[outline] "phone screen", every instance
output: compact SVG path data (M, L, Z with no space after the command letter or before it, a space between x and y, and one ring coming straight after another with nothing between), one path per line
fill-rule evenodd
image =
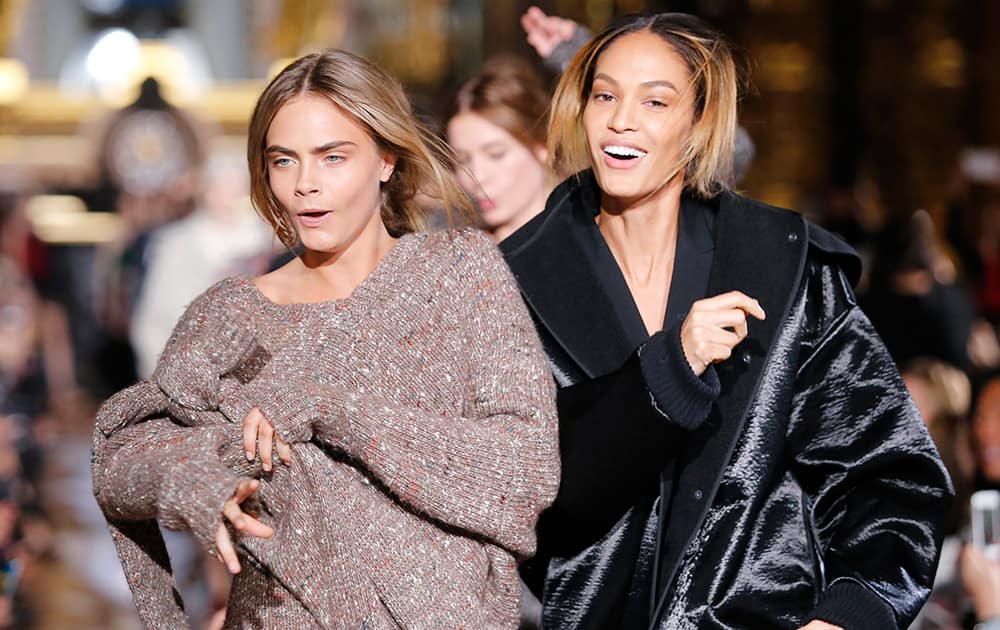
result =
M971 523L973 544L982 549L986 556L993 559L1000 559L1000 492L993 490L985 490L974 493L971 498Z

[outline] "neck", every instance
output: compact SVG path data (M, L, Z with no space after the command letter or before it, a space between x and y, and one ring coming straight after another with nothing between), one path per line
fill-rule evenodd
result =
M551 190L550 188L545 188L520 212L513 216L509 222L492 227L487 230L491 238L494 243L499 243L515 232L544 210L546 201Z
M602 195L602 208L596 219L599 229L627 280L646 285L659 273L672 269L678 229L682 184L672 182L652 196L634 202Z
M397 240L390 235L381 220L377 220L377 225L369 225L354 239L344 247L333 252L306 249L300 257L302 278L307 287L305 291L315 298L330 299L342 299L350 295L375 269Z

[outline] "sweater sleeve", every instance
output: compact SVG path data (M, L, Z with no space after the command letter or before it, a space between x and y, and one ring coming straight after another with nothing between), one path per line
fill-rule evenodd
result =
M109 520L126 521L158 519L168 528L190 530L207 549L214 549L214 533L222 522L222 505L233 493L241 477L223 465L220 453L227 441L235 445L240 441L235 427L220 425L201 427L183 427L166 418L156 418L125 428L106 438L99 434L95 440L93 483L96 500Z
M150 381L140 382L110 397L98 411L94 437L94 462L92 468L95 494L108 519L120 520L160 519L167 527L190 530L211 549L224 501L231 495L240 477L228 469L220 457L224 443L234 446L228 450L238 452L239 428L232 425L216 412L220 378L244 362L256 343L240 307L232 302L223 282L196 298L179 321Z
M554 385L534 329L516 287L498 252L484 237L461 234L455 237L461 260L457 292L449 302L465 306L460 315L472 370L466 417L450 417L399 404L370 392L361 392L338 385L300 385L253 392L250 397L286 440L293 442L315 438L361 462L383 484L404 503L434 519L491 541L523 558L532 554L535 547L534 526L538 515L553 499L558 483L559 469Z

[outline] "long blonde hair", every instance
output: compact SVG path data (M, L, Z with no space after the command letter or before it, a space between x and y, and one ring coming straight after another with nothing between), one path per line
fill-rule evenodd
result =
M256 210L272 227L283 244L291 249L298 239L269 185L265 149L267 131L277 111L290 100L305 93L325 97L365 129L381 151L396 156L395 168L389 179L382 187L381 219L392 236L426 229L432 209L417 201L418 194L425 195L441 205L447 214L457 213L470 222L474 211L467 197L455 180L455 159L450 148L416 119L400 83L375 63L343 50L328 50L301 57L283 69L268 85L258 99L250 122L247 153L251 182L251 200Z
M554 94L548 132L549 154L553 169L566 176L591 165L587 139L582 123L583 109L589 98L597 60L613 41L626 34L647 31L657 35L670 45L685 62L690 74L690 87L694 89L694 123L678 162L665 178L665 183L683 170L685 187L703 197L710 197L733 186L733 155L739 93L739 74L732 49L722 35L694 16L680 13L665 13L653 15L630 15L615 21L578 51L562 76Z

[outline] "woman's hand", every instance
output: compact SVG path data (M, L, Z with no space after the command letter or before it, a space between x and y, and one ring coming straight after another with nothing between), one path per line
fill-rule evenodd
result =
M798 629L801 630L844 630L840 626L836 626L823 621L814 620L805 625Z
M258 408L254 407L248 412L243 421L243 443L245 455L248 461L253 461L259 448L262 466L265 471L270 471L273 463L273 451L277 451L278 458L286 465L291 465L291 450L289 444L276 435L273 426Z
M263 538L269 538L273 536L273 529L242 510L241 505L245 501L259 489L260 482L256 480L241 480L238 485L233 495L225 503L223 507L223 515L237 531L247 535ZM241 568L234 544L224 523L218 527L215 537L216 546L219 558L226 566L230 573L235 574L239 573Z
M696 301L681 326L681 343L684 354L696 376L701 376L710 364L723 361L731 357L732 349L746 337L748 331L746 317L750 315L760 320L765 320L765 314L759 303L754 299L738 291L733 291L716 296Z
M963 586L967 590L973 601L977 618L983 620L991 619L1000 615L1000 563L985 556L981 550L972 545L965 545L962 551L960 563L960 573Z
M570 39L578 26L575 21L555 16L548 16L539 7L532 6L521 16L521 24L527 36L528 42L542 59L548 58L559 44Z

